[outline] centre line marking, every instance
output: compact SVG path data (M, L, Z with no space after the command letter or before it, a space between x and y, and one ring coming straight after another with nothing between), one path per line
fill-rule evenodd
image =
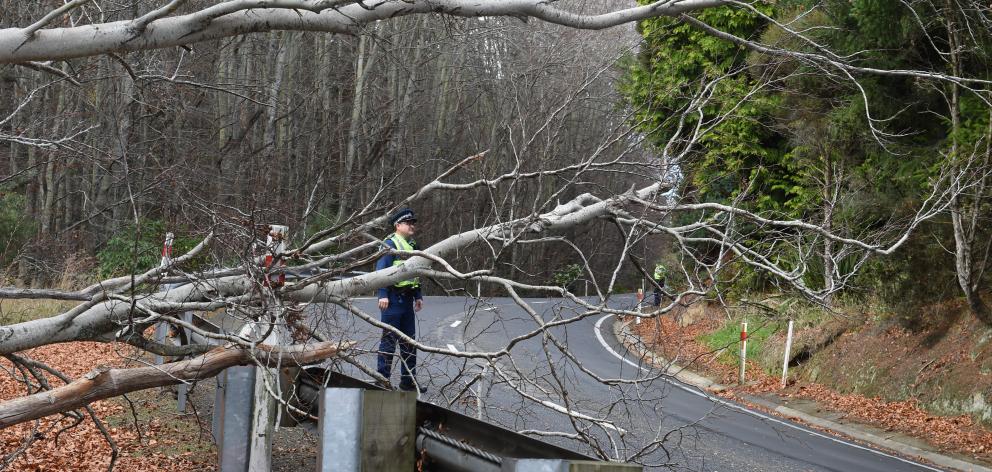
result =
M451 323L450 327L454 328L458 326L462 323L462 320L457 320L452 323Z

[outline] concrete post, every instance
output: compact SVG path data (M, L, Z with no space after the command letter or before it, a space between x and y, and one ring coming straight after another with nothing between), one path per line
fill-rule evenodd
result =
M266 380L273 381L278 375L278 370L274 368L262 368L255 366L249 366L253 371L253 382L251 388L238 394L250 397L252 408L250 427L248 462L251 471L269 471L271 462L271 451L277 403L266 387ZM254 339L268 331L267 326L261 323L249 323L243 327L239 333L240 336ZM261 343L277 346L284 337L280 326L276 326ZM227 393L231 394L232 387L228 386Z
M215 401L214 422L213 426L220 453L221 472L266 471L271 470L271 451L277 401L271 397L265 380L279 374L275 369L263 369L256 366L237 366L226 369L219 377L218 388ZM252 322L242 328L239 335L250 337L263 328ZM279 329L275 329L263 343L277 343Z
M181 383L178 387L177 400L177 408L180 413L185 413L188 397L189 385L185 383ZM181 315L181 319L187 323L192 324L192 312L185 312ZM182 328L185 333L187 341L192 344L191 338L192 332L186 328Z
M165 237L161 254L160 267L166 267L170 265L172 261L172 255L174 239L174 233L168 232ZM168 331L168 324L160 322L155 325L154 340L159 343L164 343L166 339ZM165 361L162 355L154 355L154 364L159 365ZM167 284L160 288L164 290L168 290L172 287Z
M255 371L255 380L252 392L253 413L251 426L249 471L271 471L271 453L274 431L277 402L273 399L265 385L266 380L274 378L279 373L273 369L264 369L253 367Z
M482 420L483 418L484 403L483 396L485 393L484 385L488 369L488 365L483 365L479 380L477 383L477 403L476 407L477 419Z
M255 366L239 366L227 369L220 377L215 403L214 429L220 451L221 472L267 471L271 469L271 451L277 402L270 393L266 380L278 378L278 370L273 368L262 369ZM270 336L259 342L272 345L280 345L282 339L288 339L284 326L276 325L270 331L267 324L252 322L243 326L238 335L251 339L257 339L268 331ZM272 224L267 241L267 253L264 260L265 268L271 268L274 261L273 254L284 253L289 227ZM276 275L269 274L264 283L274 287L284 285L285 273ZM185 407L185 391L181 390L180 395L181 406ZM192 315L188 313L182 315L186 321L192 321ZM271 390L276 394L280 393L278 387L273 384ZM284 261L280 261L279 267L284 266Z
M327 388L321 392L319 422L321 445L318 451L318 472L359 472L415 470L416 408L416 392L380 391L356 389Z

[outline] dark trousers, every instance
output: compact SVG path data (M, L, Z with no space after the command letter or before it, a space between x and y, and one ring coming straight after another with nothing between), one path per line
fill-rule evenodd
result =
M399 339L397 335L390 331L384 329L382 335L380 343L377 366L377 371L386 378L390 379L396 346L399 343L400 356L401 385L412 385L416 374L416 351L413 345ZM412 291L402 291L390 289L388 292L389 306L381 312L381 320L411 338L415 338L416 322L414 308L414 297Z
M657 285L654 289L653 293L654 299L654 306L660 306L662 299L663 291L659 288L664 286L665 280L660 281L656 280L655 281Z

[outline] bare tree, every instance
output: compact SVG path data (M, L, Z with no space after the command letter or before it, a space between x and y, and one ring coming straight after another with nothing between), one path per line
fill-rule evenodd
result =
M720 32L688 13L722 5L753 11L748 4L710 0L663 1L599 14L572 13L547 2L384 1L372 4L348 1L228 1L211 5L174 0L148 11L107 23L84 1L73 1L21 27L0 30L0 61L64 83L80 76L46 62L96 56L86 67L125 79L118 84L100 84L113 92L115 116L96 118L115 140L109 151L87 139L88 122L60 128L27 127L36 137L8 130L0 138L36 150L73 148L93 166L89 187L96 197L75 221L89 221L104 215L141 224L140 193L160 188L173 170L192 166L209 176L175 184L176 213L196 223L201 243L166 266L105 279L82 290L2 289L0 298L47 298L80 301L75 308L40 319L0 326L0 353L18 367L55 371L24 356L23 351L48 344L83 340L119 343L178 359L161 369L100 370L62 387L29 384L24 397L0 403L0 426L14 425L138 389L198 380L236 363L270 366L275 353L286 366L341 360L364 367L370 353L347 342L357 334L332 323L341 314L372 329L389 331L426 353L478 364L529 407L550 409L567 416L571 431L529 431L583 442L605 458L665 464L657 455L667 439L664 428L634 444L614 418L583 413L570 395L567 376L576 371L618 391L617 405L638 399L622 387L650 382L666 374L645 374L634 380L599 377L577 359L556 329L599 315L647 316L614 300L645 243L664 237L673 242L685 283L661 314L688 300L717 293L739 263L767 273L784 286L820 303L845 286L869 257L895 252L921 223L946 210L963 193L978 186L968 173L945 168L932 183L931 196L906 220L851 234L831 225L829 207L821 219L808 221L749 211L737 203L699 202L680 191L680 167L736 106L715 114L707 107L725 76L701 78L698 92L666 121L675 131L658 150L646 147L629 110L616 111L611 68L619 52L603 40L569 57L561 51L581 47L582 40L497 17L534 18L570 28L600 29L665 15L769 57L802 62L833 78L857 84L859 74L903 75L953 84L980 94L989 82L952 72L882 70L855 64L822 48L789 50ZM527 329L494 348L460 351L412 339L361 308L355 297L415 276L436 279L443 290L460 293L473 281L510 298L524 314ZM431 245L409 252L388 249L380 238L390 212L407 205L433 206L432 215L448 220ZM595 296L590 299L527 274L524 254L563 254L580 264ZM479 37L434 46L441 35L394 18L427 13L486 18L486 27L464 26L457 32ZM219 157L183 158L182 145L164 121L174 114L192 120L223 120L200 141ZM239 323L263 327L261 332L217 335L182 320L179 312L220 309ZM290 208L307 227L289 250L267 246L263 239L280 208ZM51 231L58 199L58 159L27 161L49 193L36 199ZM164 345L144 335L146 327L164 322L223 344ZM519 344L539 340L545 359L537 375L518 366ZM485 374L462 369L443 391L454 404ZM410 258L403 265L347 278L337 277L367 265L386 252ZM135 112L160 84L183 92L181 101L153 100L161 115ZM571 307L549 318L523 297L527 294L560 297ZM828 259L824 287L810 287L803 281L812 257ZM562 46L535 53L513 44L531 30L538 40L560 39ZM319 57L307 68L294 55L330 55L333 49L350 50L345 67ZM281 260L306 276L286 286L271 283ZM0 127L24 118L35 92L27 92ZM250 185L261 190L210 198L197 187L226 190ZM354 42L278 31L332 32L359 35ZM67 112L65 100L37 108L38 115ZM457 158L445 146L448 132L462 134ZM137 142L161 145L135 158L127 156ZM558 63L561 83L536 87ZM388 36L387 26L412 25L411 36ZM886 132L868 108L870 127L881 142ZM767 79L740 99L743 104L778 79ZM338 174L326 170L329 149L337 149ZM316 108L312 121L282 110ZM832 170L824 169L824 192L835 192ZM405 40L418 45L416 54L400 57ZM312 316L300 318L298 304L316 307ZM202 116L175 113L184 107L201 107ZM387 81L370 81L375 70L386 68ZM205 55L195 55L187 45L202 42ZM802 255L797 261L778 257L783 250ZM138 170L160 169L154 176L134 176ZM780 25L808 45L814 40ZM270 31L267 41L247 35ZM294 201L284 207L271 202L279 198ZM177 289L147 289L179 282ZM349 81L333 75L346 68ZM826 249L811 252L810 240ZM328 103L350 105L330 111ZM114 175L125 184L112 189ZM71 26L48 27L65 19ZM458 205L475 207L454 214ZM266 255L278 263L261 265Z

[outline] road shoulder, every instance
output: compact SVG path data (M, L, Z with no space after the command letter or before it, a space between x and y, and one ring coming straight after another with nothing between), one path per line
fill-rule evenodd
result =
M780 403L775 396L757 396L745 394L736 396L744 402L785 419L799 422L861 442L908 457L921 459L939 467L962 471L979 472L992 472L991 468L962 459L937 452L924 443L917 441L915 445L907 442L913 438L900 438L867 425L855 423L840 423L814 411L823 410L814 404L809 404L801 410ZM610 330L620 345L637 358L654 366L665 368L679 381L712 393L720 393L728 390L728 387L667 360L647 350L642 339L629 329L630 321L624 322L614 318ZM889 434L888 438L879 434Z

